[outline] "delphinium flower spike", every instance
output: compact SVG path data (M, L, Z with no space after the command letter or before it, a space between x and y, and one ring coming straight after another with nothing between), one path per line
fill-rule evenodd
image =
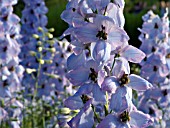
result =
M0 6L0 13L1 11L0 18L0 47L1 51L0 56L0 79L1 77L0 84L0 94L1 108L0 123L2 127L6 124L10 126L15 128L15 127L19 128L22 120L21 116L21 112L23 107L22 103L18 100L19 95L18 94L21 90L22 86L21 85L21 81L23 76L24 68L20 65L19 64L20 60L18 56L19 56L20 50L20 46L18 42L21 36L20 33L20 27L19 22L20 20L18 16L13 13L13 5L17 4L17 0L2 0Z
M45 14L46 14L48 10L45 4L44 0L39 0L35 1L29 0L24 0L25 6L24 10L22 12L23 16L22 17L22 41L21 39L22 46L22 50L20 55L22 60L22 64L26 69L23 81L24 91L24 96L27 104L24 104L28 107L30 106L33 108L32 113L33 113L42 108L44 113L44 111L49 113L47 117L45 112L43 117L42 115L42 120L45 120L43 124L44 127L48 126L51 127L57 123L55 115L56 115L56 110L58 114L59 109L62 105L61 100L65 98L68 95L72 94L72 87L69 81L66 79L65 74L67 71L66 66L66 59L70 54L71 50L67 40L60 41L53 37L54 28L46 29L47 22L47 18ZM32 121L33 127L37 125L34 123L35 117ZM48 117L48 121L44 119Z
M134 106L132 100L132 90L145 91L153 86L146 80L134 74L130 74L130 69L128 61L135 63L140 63L145 58L145 54L140 50L128 44L129 37L124 29L124 24L125 20L123 14L124 0L107 1L85 0L73 0L68 2L66 9L61 15L62 19L69 24L69 28L65 31L61 37L62 38L67 35L70 35L73 52L67 59L67 66L68 70L67 77L74 86L78 89L76 93L65 101L65 106L73 110L79 110L79 113L68 122L68 125L73 128L77 127L81 128L90 127L88 128L96 127L117 127L121 126L136 127L147 127L152 124L153 120L150 116L139 111ZM134 120L139 115L141 122ZM114 125L110 126L106 123L112 124Z
M170 82L169 75L170 71L169 62L170 46L169 39L170 41L169 32L169 24L168 13L168 9L166 9L166 11L162 18L158 16L151 11L150 11L142 17L144 22L141 29L139 29L141 32L141 36L140 34L139 39L142 43L141 47L140 48L146 55L145 59L142 61L141 66L141 76L145 78L150 82L153 84L154 88L147 90L144 94L140 95L139 109L149 114L154 118L154 122L153 127L169 127L169 124L170 118L166 113L170 112L169 111L169 98L168 100L170 89L169 91Z

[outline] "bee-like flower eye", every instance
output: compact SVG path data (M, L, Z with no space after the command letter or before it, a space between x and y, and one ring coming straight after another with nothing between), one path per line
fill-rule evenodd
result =
M129 77L128 79L128 74L124 74L119 81L119 83L123 86L129 83L130 81Z
M120 118L121 122L125 122L130 121L130 117L129 112L125 111L120 115Z
M96 36L97 37L100 39L107 40L107 35L108 35L105 31L105 26L102 25L101 28L100 32L99 30Z

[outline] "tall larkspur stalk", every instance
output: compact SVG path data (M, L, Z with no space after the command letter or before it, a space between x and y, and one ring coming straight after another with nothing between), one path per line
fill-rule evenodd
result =
M170 92L169 88L170 84L170 77L169 79L170 71L170 45L169 28L168 9L166 9L166 12L162 15L164 16L160 17L152 12L151 10L145 14L142 18L144 22L141 29L138 29L141 31L141 35L139 36L139 40L143 43L140 47L140 49L146 53L146 56L144 60L141 64L141 76L145 77L149 81L154 85L154 88L148 90L143 94L140 95L139 109L140 109L145 112L150 114L154 119L154 123L153 127L169 127L170 116L165 113L169 113L169 101L168 99Z
M0 36L0 65L0 78L1 76L0 85L0 96L1 106L0 104L1 113L0 122L4 122L8 125L12 127L19 127L21 118L21 111L23 107L23 106L19 100L18 101L19 94L21 90L21 81L23 76L24 68L20 65L19 64L20 60L18 56L20 52L20 46L18 42L20 38L20 27L19 23L20 19L18 16L13 13L13 5L17 4L17 0L12 0L8 1L2 0L0 6L0 13L1 11L0 18L0 29L1 27ZM2 124L3 127L3 123Z
M64 105L72 110L79 110L79 113L74 116L71 120L65 123L63 127L81 128L88 127L106 128L115 127L148 127L153 123L153 119L147 114L145 114L136 108L132 101L132 90L141 91L145 91L152 87L152 84L146 80L134 74L130 74L130 69L128 61L135 63L140 63L145 58L145 54L140 50L128 44L129 37L124 29L124 25L125 21L123 13L124 5L125 4L124 0L116 0L112 1L108 0L80 0L82 1L73 0L68 2L66 9L62 12L61 17L63 20L69 24L69 28L65 31L61 37L62 38L67 35L70 35L71 42L73 53L67 58L67 69L69 70L66 76L71 83L77 88L77 92L65 100ZM135 118L139 116L139 119Z
M27 106L28 110L30 105L32 113L25 116L32 116L32 127L38 126L36 125L37 115L42 112L42 117L40 120L42 121L41 126L45 127L49 127L53 125L55 126L56 121L55 114L55 108L62 106L56 103L70 93L72 93L72 88L71 90L70 84L65 77L65 72L67 72L66 67L65 69L66 58L69 54L70 50L67 41L59 41L55 38L53 38L52 32L54 32L54 28L48 29L46 28L47 20L46 14L48 10L45 5L45 2L42 0L35 1L29 0L24 0L25 7L21 14L23 14L22 19L22 29L21 27L23 37L22 40L22 52L20 55L23 60L21 64L26 68L26 72L24 76L23 84L25 88L24 96L27 103L26 108ZM48 124L49 121L52 124Z

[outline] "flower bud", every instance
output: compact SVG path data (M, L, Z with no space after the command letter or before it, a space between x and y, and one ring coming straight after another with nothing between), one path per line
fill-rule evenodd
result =
M50 39L52 39L53 38L53 34L49 33L46 33L46 36Z
M42 52L43 48L42 47L38 47L37 51L38 49L38 52Z
M41 43L43 42L39 41L37 43L39 46L43 44Z
M45 62L44 60L40 59L39 58L39 63L43 65Z
M35 34L33 34L33 38L38 39L39 39L39 35Z
M36 72L36 69L26 68L26 72L29 74L33 73L31 72Z
M44 61L48 64L52 64L54 62L51 60L46 60Z
M47 30L50 32L54 32L56 30L53 28L51 28Z
M47 42L51 45L54 45L55 41L54 40L50 40Z
M61 108L59 111L60 114L68 114L72 111L68 108Z
M55 53L56 51L57 50L53 47L54 48L50 48L50 52Z
M43 32L43 28L42 27L38 27L38 31Z
M36 56L37 53L33 51L31 51L28 53L32 56Z

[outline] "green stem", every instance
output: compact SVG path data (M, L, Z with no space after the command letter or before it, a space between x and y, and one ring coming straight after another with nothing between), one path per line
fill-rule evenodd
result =
M32 128L35 128L35 122L34 117L33 106L31 106L31 110L32 116L31 120L32 122Z
M44 105L44 101L42 104L43 108L42 112L43 111L42 124L43 122L43 128L46 128L45 123L45 114Z
M100 122L100 120L96 112L95 111L95 107L93 105L91 106L95 116L98 122L99 124Z
M109 113L108 111L109 107L108 98L108 93L106 91L106 104L104 105L105 115L106 117Z
M37 74L36 78L35 87L33 98L33 102L37 94L38 87L39 77L41 68L41 64L39 63Z
M115 62L116 55L115 54L114 60L112 64L111 71L110 69L110 74L112 74L112 72Z
M23 128L25 128L25 100L23 98L23 109L22 113L23 117Z

